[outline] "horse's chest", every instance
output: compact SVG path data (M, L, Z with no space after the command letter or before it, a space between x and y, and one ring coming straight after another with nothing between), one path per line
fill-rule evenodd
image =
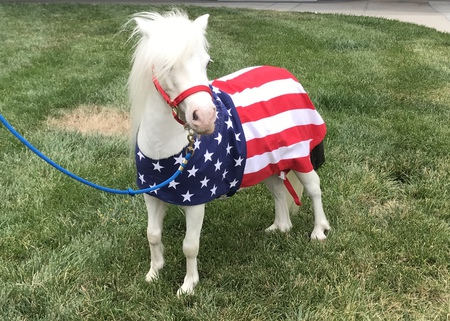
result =
M227 109L219 99L216 104L218 112L215 131L212 135L196 137L194 153L182 173L167 186L150 193L151 195L171 204L182 205L194 205L206 203L223 195L231 196L238 190L241 185L244 171L246 155L246 143L240 122L235 109ZM139 151L138 147L136 148L137 183L140 189L154 186L166 180L177 170L183 160L184 152L169 158L157 160L149 159Z

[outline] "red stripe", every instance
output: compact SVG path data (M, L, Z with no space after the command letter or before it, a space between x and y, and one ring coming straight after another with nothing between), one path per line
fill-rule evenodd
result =
M294 170L306 173L312 171L313 169L309 156L306 157L293 159L288 159L282 160L276 164L269 164L264 168L257 172L252 173L244 174L242 182L241 187L249 187L257 184L275 173L288 170Z
M321 125L308 125L289 128L281 132L266 136L261 138L257 138L247 141L247 158L263 154L267 152L270 152L283 146L288 146L304 141L312 139L310 146L310 150L320 143L325 135L326 131L326 127L324 123Z
M309 97L306 93L299 93L295 94L288 94L272 98L271 100L267 101L259 102L246 106L236 106L240 119L242 123L253 122L259 120L263 118L270 117L283 112L291 110L302 109L308 109L315 110L314 106Z
M263 67L258 67L242 74L234 78L223 81L219 79L212 82L212 86L219 88L224 91L231 95L237 92L241 92L246 89L259 87L269 82L278 80L287 79L293 79L298 82L294 75L293 75L288 71L284 69L276 67L266 66L261 66Z

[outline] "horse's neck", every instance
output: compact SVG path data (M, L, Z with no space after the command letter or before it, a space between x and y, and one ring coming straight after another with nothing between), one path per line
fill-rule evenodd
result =
M147 98L145 108L143 112L137 137L138 145L143 154L152 159L163 159L174 155L180 152L187 144L187 134L183 126L174 120L169 107L165 102L158 97L155 97L155 95L151 95Z

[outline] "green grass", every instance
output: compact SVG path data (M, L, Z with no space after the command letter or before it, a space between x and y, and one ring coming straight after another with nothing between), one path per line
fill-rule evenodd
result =
M89 189L59 174L24 148L4 129L0 129L0 310L1 320L450 320L450 138L450 35L415 25L364 17L185 7L192 18L204 13L211 13L208 35L213 62L208 73L211 79L250 65L267 64L288 68L299 78L327 123L326 163L320 170L325 210L333 228L325 244L310 243L307 237L313 227L311 204L306 198L300 213L293 216L294 229L288 233L264 234L274 217L270 195L262 185L238 194L229 201L208 203L198 264L201 280L194 296L177 299L175 293L184 276L184 259L181 248L184 231L184 216L173 206L165 221L166 266L158 282L148 285L143 279L149 268L145 207L142 198L109 195ZM169 7L110 5L27 5L1 4L0 9L0 112L29 140L56 161L84 177L107 186L122 188L133 187L134 171L127 147L127 138L84 135L47 127L45 120L59 112L86 104L127 110L126 82L130 67L132 44L126 42L129 32L119 32L132 13Z

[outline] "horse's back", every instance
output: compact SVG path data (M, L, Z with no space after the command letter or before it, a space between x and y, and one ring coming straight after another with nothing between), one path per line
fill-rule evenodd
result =
M298 83L298 81L293 74L292 74L287 70L282 68L270 66L254 66L252 67L245 68L214 80L213 85L221 89L229 94L232 94L237 92L241 92L246 89L259 87L273 81L287 79L291 79Z
M244 131L247 147L247 160L242 187L251 186L272 175L291 169L301 172L310 172L313 168L310 157L311 150L323 141L326 131L326 126L303 87L291 73L285 69L268 66L260 66L246 68L213 81L212 85L229 94L238 112Z

